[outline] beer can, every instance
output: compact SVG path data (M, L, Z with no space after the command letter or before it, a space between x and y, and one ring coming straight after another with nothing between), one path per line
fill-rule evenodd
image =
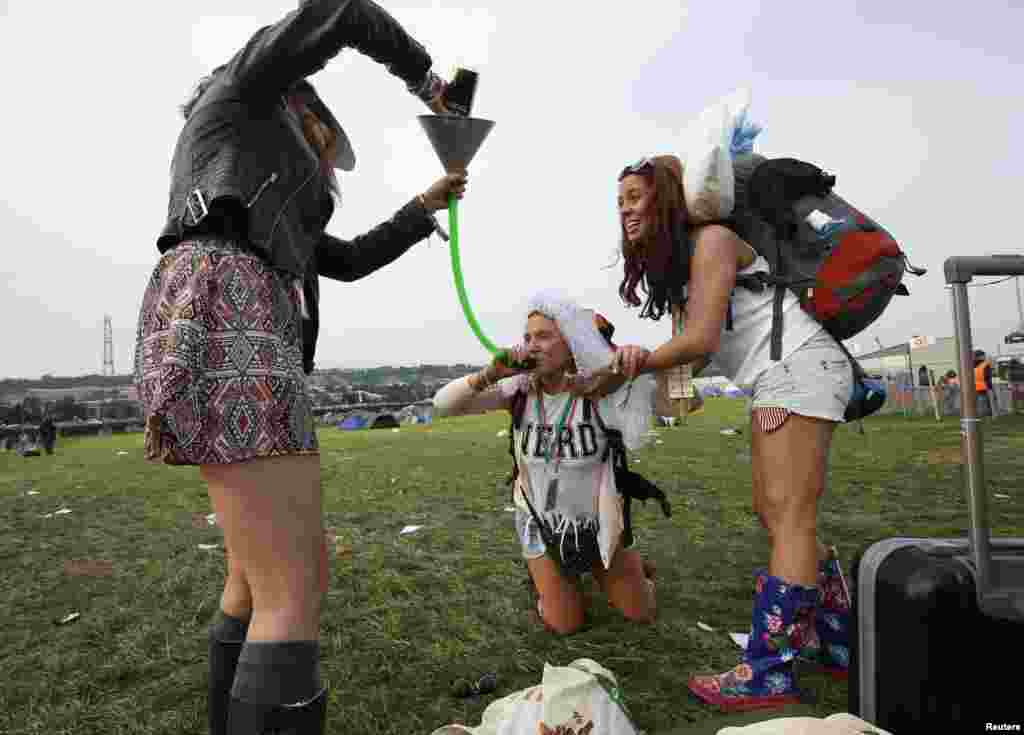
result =
M478 73L468 68L458 67L451 82L447 87L443 95L443 101L447 110L457 115L469 117L471 113L478 81Z

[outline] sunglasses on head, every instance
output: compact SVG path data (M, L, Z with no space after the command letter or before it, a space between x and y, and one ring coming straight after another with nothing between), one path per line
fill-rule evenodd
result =
M627 166L623 169L618 178L620 181L628 175L634 174L638 174L648 169L653 170L654 166L654 162L652 158L648 157L644 157L635 163Z

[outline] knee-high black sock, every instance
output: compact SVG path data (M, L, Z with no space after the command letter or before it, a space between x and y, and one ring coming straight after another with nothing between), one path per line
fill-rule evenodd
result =
M249 626L249 620L238 618L228 615L221 610L219 610L212 623L210 630L210 637L219 641L227 643L243 643L246 637Z
M223 611L219 611L210 627L208 646L209 657L208 672L208 723L210 735L226 735L230 694L236 673L237 663L244 643L248 628L248 621L227 615Z
M293 704L313 699L321 690L319 671L319 643L315 641L246 641L242 649L231 694L233 698L248 702L269 705Z

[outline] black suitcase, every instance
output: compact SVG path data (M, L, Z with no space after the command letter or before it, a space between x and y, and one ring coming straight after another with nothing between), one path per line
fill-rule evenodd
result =
M990 539L974 381L962 380L961 385L961 429L965 479L971 515L970 536L965 539L893 538L874 543L853 559L854 582L850 626L849 711L897 735L930 731L943 726L958 733L1024 732L1024 539ZM973 374L973 359L966 285L973 275L1024 275L1024 256L949 258L945 264L946 281L952 285L955 328L961 375Z

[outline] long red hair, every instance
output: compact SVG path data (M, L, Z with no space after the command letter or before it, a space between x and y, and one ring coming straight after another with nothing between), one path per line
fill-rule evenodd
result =
M630 166L620 174L619 181L630 175L642 176L653 186L653 225L648 235L640 242L631 242L627 237L624 224L620 221L621 250L624 266L624 274L619 289L620 296L627 305L635 307L643 303L636 290L639 286L647 297L640 316L657 320L676 303L682 303L682 288L689 279L689 263L691 248L688 232L689 219L685 202L682 174L683 168L679 158L672 155L663 155L649 159L649 163L635 170Z

